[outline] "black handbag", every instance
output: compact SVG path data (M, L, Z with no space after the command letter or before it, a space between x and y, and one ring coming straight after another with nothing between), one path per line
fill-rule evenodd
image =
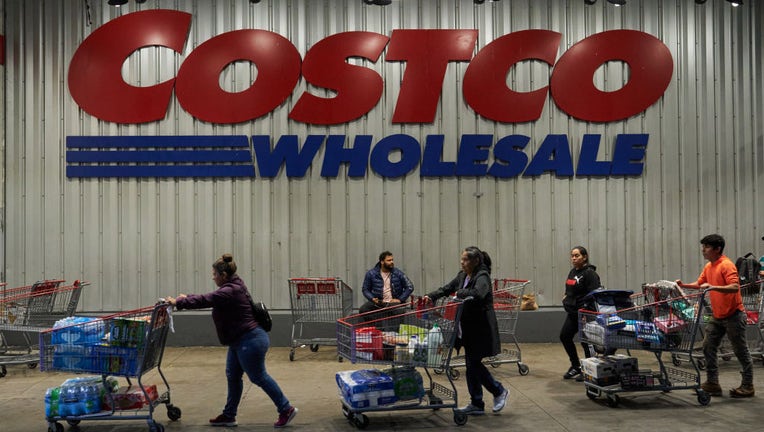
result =
M266 306L262 301L255 302L248 291L245 292L252 308L253 315L255 320L261 328L263 328L266 332L270 332L272 328L272 319Z

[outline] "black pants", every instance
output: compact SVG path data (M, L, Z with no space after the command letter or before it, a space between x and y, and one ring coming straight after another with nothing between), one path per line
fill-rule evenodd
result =
M465 357L467 385L471 400L471 404L480 408L484 408L483 393L483 386L495 397L498 396L504 391L504 387L491 374L487 368L482 362L482 358L471 354L470 350L465 348Z
M560 340L569 358L571 367L580 368L580 362L574 340L575 335L578 333L578 312L574 313L567 313L566 317L560 332ZM585 355L587 358L593 356L589 344L582 343Z

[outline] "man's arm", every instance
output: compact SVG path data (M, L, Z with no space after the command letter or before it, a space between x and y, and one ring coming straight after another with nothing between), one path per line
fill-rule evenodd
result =
M365 275L362 287L362 292L365 298L370 301L373 301L373 294L371 290L373 282L373 278L372 271L368 270Z
M405 274L403 271L399 271L399 275L402 286L402 291L398 298L401 303L405 302L411 294L413 292L414 288L413 284L409 278Z

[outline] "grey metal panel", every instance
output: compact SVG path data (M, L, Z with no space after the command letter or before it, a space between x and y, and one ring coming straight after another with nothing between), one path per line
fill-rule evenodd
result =
M588 7L578 0L564 2L523 0L475 4L470 0L398 0L388 7L366 6L359 0L265 0L254 6L243 0L163 0L116 10L101 2L91 2L91 26L82 2L5 1L5 90L5 273L10 286L46 277L81 278L93 281L80 306L89 311L128 309L152 303L158 296L211 290L210 265L223 252L233 252L241 273L257 294L276 309L289 309L288 276L340 276L355 289L355 305L360 305L362 273L374 264L380 251L390 249L421 295L450 279L457 272L460 249L474 243L493 254L495 276L532 279L544 305L559 305L571 246L587 246L606 286L634 289L647 280L696 277L702 264L697 241L705 234L718 231L727 237L730 256L762 249L761 175L764 168L762 53L763 5L758 1L733 10L726 2L633 1L618 10L604 1ZM503 34L537 27L562 33L558 59L572 45L597 32L623 28L644 30L665 42L675 60L674 76L663 98L640 115L612 124L585 123L568 117L548 98L539 121L520 124L498 124L480 117L464 103L461 88L466 62L448 64L435 122L427 125L393 125L391 119L407 65L401 62L349 60L379 72L386 84L380 103L364 117L346 125L323 128L290 122L286 116L304 91L330 98L331 92L300 82L282 106L256 121L230 126L195 121L173 97L165 120L135 127L101 122L78 109L66 87L69 60L82 40L99 26L124 13L157 7L182 10L194 14L186 48L179 54L163 48L142 49L128 58L122 74L133 85L151 85L172 78L192 49L224 31L251 28L271 29L289 39L302 55L324 37L344 31L366 30L388 35L400 28L478 28L477 51ZM370 169L365 179L347 178L344 167L337 178L321 178L322 150L303 179L288 179L283 171L275 179L233 180L71 180L64 177L66 135L155 135L194 134L296 136L346 134L348 147L356 135L371 134L375 142L397 132L413 136L424 146L427 134L445 135L444 161L454 161L462 134L527 135L531 140L526 150L532 157L548 134L566 134L575 166L584 134L602 134L599 160L610 160L618 133L650 133L643 176L636 178L558 178L547 173L539 177L421 179L417 172L395 179L384 179ZM520 92L546 87L553 68L539 61L520 62L507 74L508 85ZM229 91L244 91L255 78L255 69L241 61L224 70L220 84ZM618 90L629 77L625 66L611 61L595 74L594 81L604 90Z

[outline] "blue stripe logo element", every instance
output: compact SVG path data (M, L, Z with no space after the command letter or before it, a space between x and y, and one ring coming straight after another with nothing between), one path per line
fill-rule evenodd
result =
M167 177L255 177L255 171L248 136L68 136L66 140L66 174L68 178L86 178L101 177L124 178Z

